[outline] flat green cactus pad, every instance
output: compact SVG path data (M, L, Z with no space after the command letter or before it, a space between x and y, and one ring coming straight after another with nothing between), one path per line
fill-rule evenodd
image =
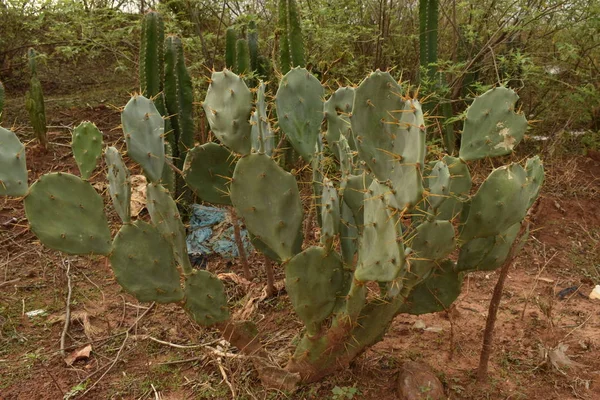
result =
M80 172L82 179L88 180L97 165L102 153L103 140L102 133L93 123L87 121L82 123L73 130L72 135L72 151Z
M28 189L28 174L26 164L26 160L25 147L19 140L15 134L11 131L0 127L0 196L22 196L26 194Z
M32 230L44 245L50 248L70 254L99 254L106 255L110 252L111 244L111 236L107 220L103 210L104 205L102 198L89 183L74 175L63 173L51 173L42 176L39 180L32 185L24 201L25 211Z
M442 161L438 161L433 167L430 174L426 179L429 187L429 194L427 198L427 201L429 205L429 213L432 215L436 215L441 204L449 197L450 191L450 172L448 166Z
M388 282L394 280L399 274L405 263L403 242L398 239L396 225L397 221L388 208L383 195L388 191L388 188L374 180L369 187L369 191L365 195L364 226L359 242L359 256L354 278L360 281L369 281Z
M164 121L157 109L151 100L139 95L135 95L128 102L121 115L122 122L128 154L133 160L140 164L149 180L153 182L157 182L161 180L165 159L164 132Z
M343 273L342 262L338 254L333 251L328 251L321 247L310 247L297 255L288 262L285 268L285 280L286 288L295 311L307 327L310 333L315 333L318 329L319 324L327 318L332 312L343 287Z
M180 286L180 276L176 267L170 245L155 227L143 221L139 220L131 224L123 225L115 237L110 258L111 265L117 281L126 291L134 296L141 302L155 301L159 303L168 303L181 301L184 296Z
M382 182L388 180L393 166L393 162L397 160L399 155L394 153L394 141L406 125L399 123L407 105L401 96L401 88L388 72L377 71L372 73L364 80L355 91L355 96L351 119L351 126L360 157L377 178Z
M231 200L229 194L229 182L231 181L235 167L235 158L232 153L223 146L213 142L209 142L195 147L188 152L184 166L184 178L187 184L200 199L210 203L231 205Z
M519 98L515 92L505 87L495 87L475 99L468 109L462 135L459 156L463 161L470 161L490 157L505 155L511 153L516 145L522 140L527 127L527 122L524 115L515 113L515 104Z
M399 310L400 313L406 313L414 315L419 315L447 310L459 295L462 284L462 273L454 271L454 263L450 260L445 260L426 279L415 287Z
M464 272L471 271L490 271L500 267L504 262L508 256L512 245L516 239L521 225L520 223L516 223L505 231L498 235L482 238L478 238L468 241L461 247L458 261L455 270Z
M343 261L345 265L352 268L355 264L354 257L357 251L358 239L359 234L352 211L347 205L346 203L342 202L341 207L340 239L341 251Z
M181 220L177 206L175 202L167 190L159 184L149 183L147 186L147 208L152 220L152 223L171 245L173 254L178 265L182 267L185 272L188 273L192 270L187 251L185 228Z
M442 160L448 168L450 175L448 197L442 202L437 211L436 218L440 220L452 220L460 214L462 210L464 202L469 194L472 185L470 172L467 165L458 158L446 155Z
M106 148L105 153L105 159L108 169L107 176L109 183L109 191L113 205L117 213L123 222L127 223L131 221L130 210L131 188L129 177L129 172L124 163L118 150L114 147L111 146Z
M343 202L351 209L354 216L354 219L359 230L362 231L362 227L364 223L364 206L365 194L373 181L373 178L368 174L364 173L360 175L352 175L347 178L343 192Z
M535 157L527 159L525 169L527 174L529 197L528 208L530 208L538 197L541 187L544 181L544 168L539 156L535 156Z
M230 316L223 284L216 276L204 270L200 270L187 277L185 283L185 308L194 321L204 326L210 326L216 323L227 321Z
M252 108L252 95L242 78L226 69L221 72L213 72L203 107L212 131L222 143L234 152L244 155L250 153L251 147L251 126L249 121Z
M321 227L321 243L329 249L333 243L333 239L339 233L340 219L340 214L341 210L337 190L329 179L325 177L323 181L323 187L321 199L321 205L320 209L322 222Z
M454 227L450 221L443 221L435 220L424 222L417 227L414 237L409 244L412 251L408 258L409 270L406 276L412 283L419 282L428 276L431 271L439 261L447 257L454 250L456 245Z
M527 212L530 195L527 185L526 171L518 164L514 163L508 166L497 168L490 174L470 201L470 206L462 212L468 211L468 215L460 233L460 238L463 242L476 238L480 238L497 235L523 219Z
M279 256L284 261L291 258L300 251L302 232L301 233L303 211L297 184L294 177L280 168L274 160L264 154L250 154L240 159L236 166L231 187L231 199L238 213L244 220L249 231L263 242Z
M281 80L276 96L276 101L278 120L279 125L298 153L309 163L312 159L315 147L320 131L321 124L323 120L323 104L324 90L319 81L310 72L303 68L292 68Z
M354 93L355 89L351 87L341 87L334 92L324 104L324 108L325 118L327 122L327 130L325 136L330 147L342 137L346 139L350 148L355 150L356 146L353 135L350 121L350 117L354 100ZM336 152L332 148L333 153L337 156Z

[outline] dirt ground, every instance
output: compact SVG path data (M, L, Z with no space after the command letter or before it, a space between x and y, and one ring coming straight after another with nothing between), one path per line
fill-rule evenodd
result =
M443 383L449 399L600 399L600 300L590 300L587 296L600 279L600 162L587 157L572 156L546 160L547 177L531 236L509 273L499 314L491 360L489 385L477 384L475 378L488 304L499 272L470 274L465 280L463 291L452 312L418 316L398 316L383 340L360 356L350 369L291 394L263 390L249 363L229 355L236 353L211 330L193 325L179 307L142 305L119 288L105 258L68 257L44 248L28 229L20 200L0 198L0 399L225 399L234 397L241 399L394 399L398 366L405 360L420 360L430 365ZM93 120L106 135L106 141L122 146L119 112L107 102L96 102L94 106L78 104L53 113L50 151L44 155L32 142L26 147L30 181L49 171L77 171L69 150L70 132L67 128L73 121ZM284 361L301 324L293 313L286 293L260 302L254 315L269 350ZM68 289L67 268L72 288L70 307L73 322L66 337L67 355L91 345L90 356L67 366L59 350ZM242 269L236 261L212 260L208 270L239 273ZM542 354L556 354L559 345L572 364L553 366ZM266 281L259 256L250 259L258 284ZM242 287L227 282L228 292L239 305L244 303ZM118 219L107 202L106 210L116 232ZM92 181L102 182L106 172L99 169ZM15 125L17 133L27 137L27 130ZM211 348L227 353L218 357Z

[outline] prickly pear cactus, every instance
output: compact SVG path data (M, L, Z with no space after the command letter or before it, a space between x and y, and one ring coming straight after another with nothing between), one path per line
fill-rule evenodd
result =
M326 112L336 114L327 119L330 146L340 164L340 177L325 167L320 127L323 117L323 87L305 70L294 68L283 78L277 96L278 122L298 152L310 163L320 224L321 243L302 250L303 203L295 176L283 170L267 152L264 123L251 138L252 95L242 80L230 71L215 73L204 104L212 129L223 144L207 143L188 152L183 173L188 185L207 201L233 205L249 231L258 250L283 264L287 292L298 317L306 327L284 372L309 383L347 365L368 346L378 342L398 313L421 314L447 310L459 295L465 272L498 268L525 239L517 237L527 212L538 196L545 174L539 157L528 159L524 166L514 163L494 169L474 192L467 160L504 154L519 140L519 129L523 130L523 118L514 112L515 95L508 89L499 88L475 100L469 110L459 157L430 155L426 163L425 123L419 102L402 94L399 85L389 73L375 71L356 88L351 112L338 114L348 100L330 103ZM22 146L11 131L0 130L0 137L10 145L0 148L0 174L9 195L25 195L25 209L33 232L49 247L73 254L108 254L118 282L138 300L180 304L196 323L223 328L228 339L240 338L241 348L258 339L251 327L232 335L234 325L222 282L213 273L193 270L186 253L185 232L176 204L159 181L165 160L162 118L150 100L137 95L123 110L123 127L130 157L140 164L151 181L146 190L151 223L129 220L127 172L115 148L106 150L111 198L124 223L112 242L101 198L89 183L73 175L57 173L45 175L28 189ZM267 121L268 107L260 88L253 126ZM348 117L351 131L340 127ZM357 151L349 145L348 137L354 137ZM458 261L450 259L457 249Z
M249 153L251 148L251 126L249 121L252 108L252 94L244 82L239 76L228 70L212 73L211 80L203 107L212 130L222 143L233 151L244 155Z
M164 126L164 122L160 114L152 101L142 96L136 95L131 98L122 112L121 117L128 153L131 158L142 166L144 172L150 181L157 182L161 179L163 170L165 163Z

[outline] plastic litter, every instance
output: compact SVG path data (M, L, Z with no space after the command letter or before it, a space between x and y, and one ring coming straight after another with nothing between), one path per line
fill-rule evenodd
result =
M230 214L225 209L194 204L192 207L192 213L190 219L190 230L186 240L188 252L195 266L202 268L206 262L206 256L213 254L217 254L225 258L234 258L239 256L238 249L235 240L233 227ZM248 255L253 249L246 229L240 228L240 234L244 248Z

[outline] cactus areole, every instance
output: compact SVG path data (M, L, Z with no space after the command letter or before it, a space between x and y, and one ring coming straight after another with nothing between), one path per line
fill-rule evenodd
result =
M305 328L286 366L270 365L252 322L234 320L221 281L210 272L193 270L186 255L185 232L175 201L167 194L160 177L164 163L163 120L150 99L135 95L123 111L123 126L129 157L140 165L149 180L147 197L151 222L133 221L129 211L130 177L117 150L110 146L104 153L109 170L110 195L123 224L112 239L101 197L85 179L93 172L98 151L94 138L99 134L89 125L90 133L76 131L73 145L76 156L85 148L96 149L83 159L82 178L64 173L49 173L28 187L23 147L12 132L0 129L9 146L0 152L0 178L4 183L1 195L24 196L25 208L32 230L44 245L71 254L108 255L118 284L140 301L178 304L199 324L220 328L228 341L250 354L264 385L290 389L300 382L313 382L346 366L369 346L380 340L396 315L432 313L448 309L460 293L463 276L470 271L495 269L503 263L529 208L536 199L544 178L543 166L537 157L528 160L524 166L514 163L493 170L473 195L468 161L509 154L520 141L527 126L524 117L514 111L518 95L506 88L495 88L474 100L467 113L459 158L447 156L426 160L425 124L418 100L402 96L398 83L386 72L374 71L353 91L337 91L334 100L326 101L322 85L305 69L293 68L282 79L277 95L278 125L305 160L311 162L322 235L320 244L302 249L304 207L295 177L282 169L274 159L265 132L269 132L264 87L258 90L258 109L250 120L255 95L240 78L229 70L214 73L204 106L212 129L221 142L199 146L188 151L182 178L205 201L233 205L246 224L257 249L282 264L290 302ZM341 177L328 173L321 163L325 144L341 163ZM324 118L328 121L328 142L323 143L320 128ZM251 124L260 131L251 140ZM448 258L458 249L458 262ZM332 115L338 108L347 114Z

